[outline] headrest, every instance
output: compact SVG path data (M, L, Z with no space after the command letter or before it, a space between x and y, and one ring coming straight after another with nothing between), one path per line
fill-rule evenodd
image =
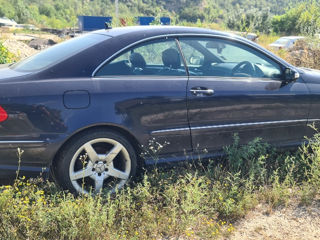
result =
M139 53L132 53L130 56L130 61L133 67L142 68L144 68L146 66L146 62L142 55Z
M181 62L180 55L178 51L172 48L170 48L162 52L162 58L163 64L167 67L169 67L175 69L179 68L181 66Z

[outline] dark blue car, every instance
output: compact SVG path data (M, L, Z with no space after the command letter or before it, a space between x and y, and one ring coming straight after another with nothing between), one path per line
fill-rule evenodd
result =
M223 147L232 143L234 133L238 133L243 144L258 136L274 145L284 147L300 145L306 135L312 134L307 124L320 121L320 72L296 68L254 43L231 34L199 28L153 27L131 27L96 31L62 43L7 68L0 69L0 174L2 178L13 178L20 164L20 174L31 176L50 172L61 186L75 193L104 190L112 191L123 186L143 164L183 160L195 154L208 157L220 154ZM17 155L17 147L25 150L19 164Z

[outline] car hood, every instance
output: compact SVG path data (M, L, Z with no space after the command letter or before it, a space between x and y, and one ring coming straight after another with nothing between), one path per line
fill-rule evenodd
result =
M14 71L15 70L10 69L8 64L3 64L5 65L0 65L0 82L6 82L10 79L19 77L29 75L30 73Z
M306 83L316 83L320 84L320 71L318 70L306 68L299 68L301 76Z

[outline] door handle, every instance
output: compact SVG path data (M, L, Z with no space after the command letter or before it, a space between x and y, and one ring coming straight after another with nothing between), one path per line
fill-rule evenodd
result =
M210 96L214 94L214 90L213 89L209 89L202 87L193 87L195 88L191 88L190 91L193 95L198 96Z

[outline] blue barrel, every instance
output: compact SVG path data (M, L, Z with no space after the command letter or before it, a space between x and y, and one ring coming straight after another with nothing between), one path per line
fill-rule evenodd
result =
M156 19L153 17L138 17L138 23L141 25L150 25L150 23L151 23Z
M160 20L161 24L164 25L170 25L171 21L172 20L168 17L161 17Z
M92 16L78 16L78 20L79 30L82 31L92 31L100 29L105 29L105 24L106 22L111 25L112 21L112 17L108 17Z

